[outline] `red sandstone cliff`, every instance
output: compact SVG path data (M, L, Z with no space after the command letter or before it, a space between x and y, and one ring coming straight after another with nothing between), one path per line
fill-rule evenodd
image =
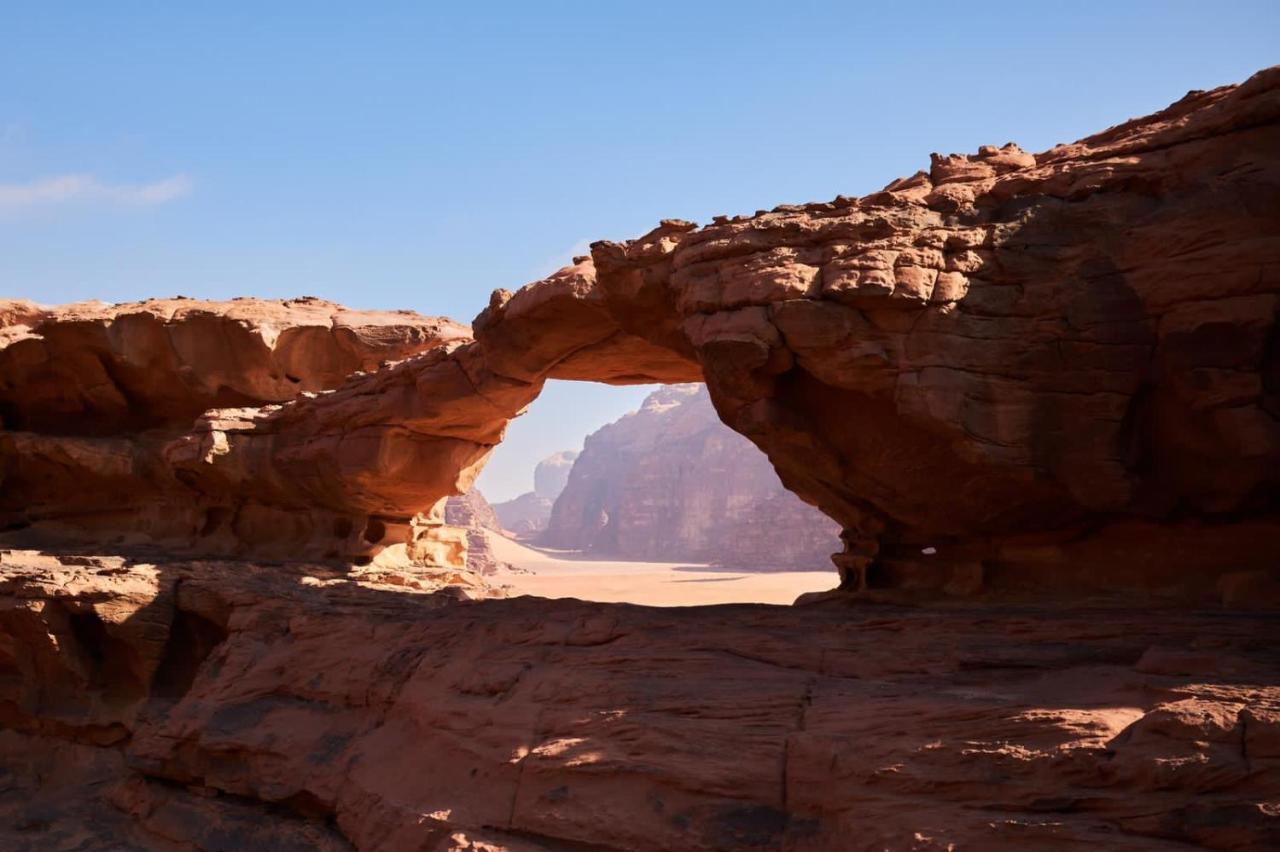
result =
M203 488L174 460L190 453L195 442L210 441L191 461L214 458L229 449L217 430L248 423L296 401L316 399L352 379L470 340L469 329L461 324L407 312L354 311L311 297L280 302L244 298L221 304L181 298L110 306L94 302L48 309L28 302L0 302L0 377L0 529L9 539L37 545L80 544L226 556L241 555L273 559L367 558L391 546L414 542L416 563L443 568L461 567L465 554L465 534L441 528L440 507L428 503L412 534L402 519L334 512L319 502L264 500L252 476L236 471ZM363 440L358 426L349 423L339 444L357 445Z
M189 552L325 553L372 558L395 547L411 559L427 558L439 500L467 489L512 417L534 400L547 377L620 383L705 381L721 419L765 451L786 486L842 524L844 547L838 560L848 590L888 588L928 595L1159 595L1185 600L1262 600L1272 595L1280 532L1275 502L1280 447L1274 339L1280 286L1280 71L1271 68L1234 87L1193 93L1162 112L1037 155L1009 146L935 159L929 169L864 198L791 206L697 226L672 221L626 244L596 243L589 257L513 294L500 290L475 325L475 341L446 343L372 373L354 374L329 394L203 416L188 432L161 443L147 436L53 436L35 427L9 445L4 526L63 518L62 532L88 524L93 539L120 535L186 545ZM125 469L132 489L182 509L174 517L104 512L85 495L119 493ZM241 529L200 539L200 529L222 530L232 502Z
M648 396L639 410L589 435L554 506L542 543L552 547L578 549L629 560L723 562L738 567L821 570L830 568L829 555L840 548L838 525L785 490L766 458L750 442L721 424L703 385L672 385Z
M515 293L497 292L475 330L412 315L367 315L313 302L44 307L0 304L0 528L61 552L0 551L0 841L6 848L645 849L1273 849L1280 846L1280 629L1268 609L1280 601L1280 370L1280 68L1236 86L1191 94L1166 110L1038 155L1008 147L934 159L929 169L868 197L783 208L700 227L673 221L628 244L596 243L591 257ZM483 583L459 568L466 541L442 522L443 497L466 490L489 452L548 377L627 383L705 381L718 415L767 453L783 482L843 525L845 594L811 606L656 609L562 601L486 600Z

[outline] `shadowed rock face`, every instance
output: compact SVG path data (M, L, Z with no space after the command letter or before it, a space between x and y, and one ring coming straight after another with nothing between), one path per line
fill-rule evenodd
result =
M160 444L58 445L60 469L85 477L126 467L172 486L170 500L214 504L228 495L252 508L235 542L314 541L316 530L283 523L296 512L326 512L342 530L395 530L378 540L413 548L441 497L466 490L510 419L533 400L547 377L619 383L705 381L721 418L764 450L787 487L840 522L846 547L836 559L848 586L1075 594L1121 589L1192 599L1257 600L1280 553L1276 506L1280 440L1276 315L1280 284L1280 70L1270 69L1235 87L1193 93L1166 110L1035 156L1008 145L967 156L934 157L930 168L866 198L785 207L698 227L674 220L627 244L596 243L591 256L515 293L498 291L475 323L475 342L450 343L345 382L331 393L266 408L208 413L187 435Z
M132 849L247 848L402 850L682 850L1078 849L1273 849L1280 840L1274 803L1280 794L1280 664L1271 616L1128 608L1104 610L1047 606L926 608L887 606L652 608L524 598L449 605L451 598L356 583L307 568L197 563L129 564L117 558L60 561L11 551L0 557L0 839L5 849L73 850L113 840Z

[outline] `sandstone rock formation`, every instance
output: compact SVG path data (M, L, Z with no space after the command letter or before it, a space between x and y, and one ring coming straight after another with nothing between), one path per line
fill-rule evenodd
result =
M554 503L567 484L570 472L578 455L577 451L561 451L542 460L536 465L534 473L535 486L533 491L524 493L510 500L495 504L494 509L506 530L517 534L526 536L544 529L549 521Z
M56 435L111 435L164 427L189 428L192 421L209 409L256 406L293 400L301 394L334 389L356 371L374 371L384 365L470 336L466 327L441 318L427 318L407 311L385 312L354 311L319 299L305 298L280 302L246 298L220 303L179 298L109 306L97 302L50 309L27 302L0 302L0 319L4 320L0 352L0 414L7 430Z
M500 520L504 529L518 536L528 537L546 528L555 500L540 496L536 491L528 491L510 500L494 504L494 509Z
M246 299L213 303L180 298L110 306L95 302L48 309L26 302L0 302L0 422L0 528L26 542L130 545L149 543L205 554L247 554L271 558L311 558L356 555L373 550L387 522L376 517L357 518L300 501L259 500L256 487L234 477L200 487L182 470L198 443L212 456L225 450L214 429L266 418L280 405L329 391L355 375L372 375L386 366L471 339L466 326L409 312L352 311L311 297L281 302ZM438 512L421 520L421 562L445 557L456 563L461 532L439 530ZM345 441L359 442L359 430L348 430Z
M448 498L445 505L444 515L447 524L477 529L502 531L503 527L493 508L479 489L473 488L461 495Z
M489 532L504 534L503 527L493 508L477 488L472 488L462 495L451 497L446 500L443 512L444 523L449 526L465 529L467 542L466 565L469 570L482 575L490 575L506 565L494 555L487 536Z
M566 486L573 467L579 455L578 451L562 451L553 454L539 462L534 471L534 492L540 496L549 498L553 501L562 493Z
M935 157L930 168L865 198L782 207L705 226L673 221L628 244L596 243L589 257L513 294L500 290L475 323L475 342L449 344L348 381L333 392L268 408L205 416L187 436L158 447L60 444L58 471L144 469L179 483L198 506L236 493L257 507L240 545L270 534L281 551L311 546L319 525L285 520L324 512L340 545L392 543L413 550L440 499L467 489L509 420L535 398L546 378L668 383L705 380L720 417L764 450L786 486L842 524L845 546L837 558L846 586L968 594L1154 594L1178 599L1259 601L1274 587L1280 540L1275 494L1280 475L1276 322L1280 277L1280 69L1268 69L1240 85L1191 94L1162 112L1034 156L1011 145L968 156ZM19 458L48 454L38 434ZM28 480L15 493L40 491Z
M873 195L694 225L671 221L632 243L595 243L591 256L515 293L497 292L474 330L417 315L350 312L319 302L43 307L0 303L0 524L7 539L42 543L59 553L0 552L0 846L21 850L230 848L607 850L1065 848L1265 850L1280 847L1280 630L1268 608L1280 601L1280 333L1280 68L1233 87L1194 93L1163 112L1034 156L1010 146L945 158ZM547 377L624 383L704 381L720 418L766 452L784 484L842 524L845 593L793 607L651 608L500 598L465 568L466 531L444 524L444 497L466 491L509 420L533 400ZM964 599L904 607L914 593Z
M555 505L546 532L538 539L547 546L583 550L605 556L654 561L724 562L740 568L823 570L830 567L829 555L840 547L838 525L785 490L765 456L748 441L721 424L703 384L670 385L646 397L641 408L589 436Z
M1280 842L1280 660L1272 617L1166 610L1021 607L993 619L990 608L712 606L671 610L522 598L469 604L287 570L195 563L141 565L110 559L53 560L9 551L0 563L0 844L17 850L224 848L415 850L508 849L730 850L1031 849L1270 849Z

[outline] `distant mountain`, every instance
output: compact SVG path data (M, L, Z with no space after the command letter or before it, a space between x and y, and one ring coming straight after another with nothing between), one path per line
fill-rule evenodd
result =
M575 451L561 451L545 458L536 466L534 474L535 492L538 496L554 501L562 492L566 486L570 473L579 453Z
M527 535L543 530L546 526L555 500L564 489L578 452L573 451L561 451L544 459L536 466L534 475L535 489L510 500L494 504L493 509L505 529L518 535Z
M641 560L718 562L736 567L823 570L831 567L828 555L841 549L838 524L785 490L765 455L755 446L720 422L703 384L670 385L648 396L640 409L590 435L551 511L546 531L537 540L545 546L589 551L599 555Z

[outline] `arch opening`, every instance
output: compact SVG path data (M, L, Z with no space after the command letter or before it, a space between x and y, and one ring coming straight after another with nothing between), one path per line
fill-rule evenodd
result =
M731 603L790 603L804 593L830 590L839 581L829 556L840 548L840 526L787 490L761 450L721 422L702 383L652 384L622 386L551 379L526 413L514 419L470 491L447 502L446 521L468 527L470 564L512 594L671 606Z

